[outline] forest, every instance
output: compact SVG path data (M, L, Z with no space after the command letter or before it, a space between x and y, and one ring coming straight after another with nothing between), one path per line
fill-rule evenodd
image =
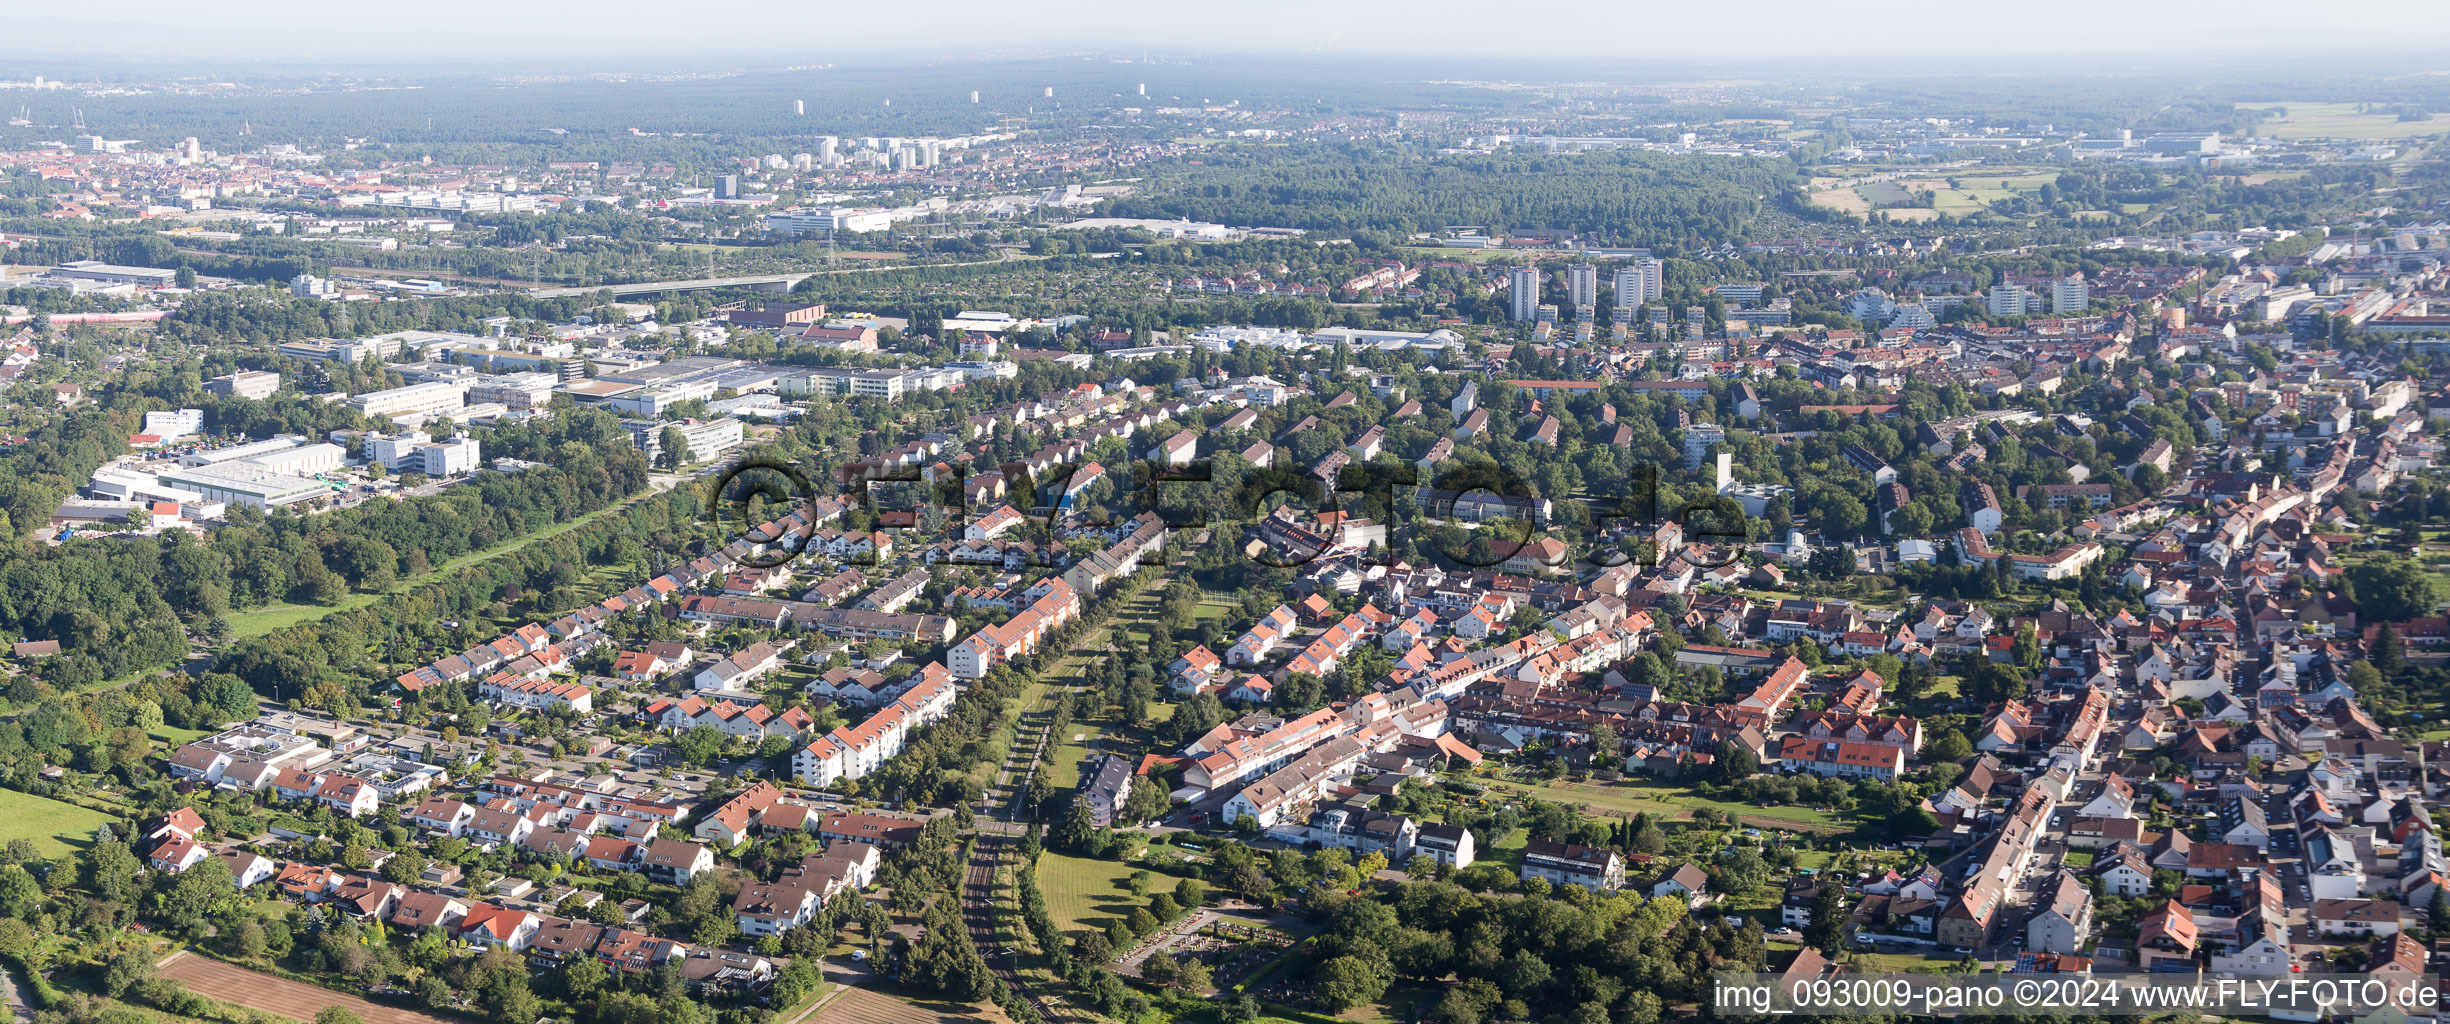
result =
M1758 197L1792 187L1792 165L1778 162L1634 152L1549 156L1506 154L1443 157L1350 144L1319 144L1288 147L1239 146L1206 156L1206 168L1182 188L1102 203L1104 216L1186 218L1236 225L1290 227L1325 233L1366 232L1404 234L1468 225L1499 233L1510 228L1559 229L1618 244L1656 245L1745 239L1760 208Z
M0 636L62 640L63 653L44 666L42 677L52 685L72 689L172 662L186 655L189 629L199 636L226 637L230 614L285 602L337 606L350 591L381 592L453 559L592 512L645 489L648 470L623 429L607 412L577 411L486 435L488 454L550 458L556 465L513 474L488 474L428 497L376 502L313 516L285 508L268 515L243 506L232 508L230 524L200 541L179 530L154 539L89 538L51 546L13 547L0 556ZM9 476L19 500L45 499L55 506L69 481L61 474ZM67 434L108 422L112 414L64 417L57 428ZM30 461L45 444L21 445L9 458ZM58 481L58 490L37 490L44 480Z

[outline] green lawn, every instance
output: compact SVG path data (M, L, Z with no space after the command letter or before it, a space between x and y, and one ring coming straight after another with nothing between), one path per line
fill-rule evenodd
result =
M1928 957L1918 954L1892 954L1853 952L1848 954L1848 962L1854 973L1867 974L1894 973L1929 973L1956 970L1961 958L1951 955Z
M234 612L227 616L234 637L243 638L258 636L320 618L325 615L362 607L373 602L377 595L362 593L351 593L338 604L333 606L284 604L243 612Z
M94 830L115 820L112 816L75 805L15 791L0 790L0 843L19 838L31 838L45 858L57 857L87 845Z
M1474 864L1493 863L1506 867L1510 873L1519 873L1528 839L1527 829L1518 828L1483 847L1477 848Z
M2063 862L2064 866L2074 869L2088 868L2093 863L2094 853L2087 851L2071 850L2064 855Z
M1691 811L1705 807L1740 816L1748 826L1819 831L1851 831L1855 826L1835 815L1804 807L1760 807L1741 803L1706 799L1693 795L1691 790L1646 780L1630 779L1615 783L1559 781L1541 785L1494 779L1487 781L1493 787L1553 801L1585 805L1597 813L1615 816L1646 812L1672 819L1690 818Z
M1037 880L1047 899L1049 913L1066 933L1092 928L1103 930L1112 919L1125 917L1134 906L1144 906L1147 901L1132 896L1126 882L1136 868L1117 862L1076 857L1051 851L1043 852L1037 864ZM1152 874L1152 890L1173 884L1167 876Z
M163 725L148 731L148 735L163 742L178 745L187 744L214 734L210 731L187 729Z
M1491 247L1491 248L1470 249L1435 247L1404 247L1404 251L1416 259L1425 260L1441 260L1483 263L1519 254L1520 250Z

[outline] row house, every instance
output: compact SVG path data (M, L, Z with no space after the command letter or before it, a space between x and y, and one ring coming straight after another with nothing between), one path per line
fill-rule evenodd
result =
M814 720L805 709L796 707L776 711L761 703L736 703L726 698L709 703L698 695L679 700L659 698L641 712L649 722L669 732L684 732L701 725L712 727L730 736L746 739L777 737L796 740L814 726Z
M1279 684L1290 674L1300 672L1322 677L1332 673L1342 657L1363 643L1391 617L1373 606L1365 605L1360 611L1350 615L1327 629L1278 670L1274 677Z
M1049 579L1040 582L1034 589L1040 591L1030 606L1003 623L984 627L948 652L947 663L954 676L963 679L982 679L994 665L1035 652L1046 635L1070 621L1080 610L1079 592L1063 579Z
M822 787L841 779L857 780L900 752L909 730L934 722L950 712L959 689L950 670L931 662L916 675L918 681L857 726L839 728L813 741L793 756L794 775L806 785Z
M779 645L766 641L759 641L699 672L693 679L694 688L701 691L738 691L747 689L756 680L782 665L782 656L788 645Z
M614 661L614 676L626 682L644 682L657 680L686 667L695 660L696 652L688 643L677 641L655 641L638 650L621 652Z
M777 935L810 922L821 909L842 893L860 890L873 884L881 861L877 845L859 842L835 842L820 853L805 858L773 882L745 885L735 900L735 917L741 933L750 937Z
M1225 656L1227 664L1241 668L1256 668L1296 629L1297 615L1288 607L1280 605L1262 617L1229 648Z
M374 782L343 773L312 773L289 768L275 774L270 784L275 796L288 801L312 800L353 817L375 812L381 801L381 790Z
M1808 736L1787 736L1781 743L1778 759L1786 770L1843 778L1869 778L1893 780L1904 774L1908 751L1897 746L1818 739Z
M1131 531L1110 545L1074 563L1064 574L1064 580L1077 595L1089 595L1111 582L1138 570L1149 556L1163 554L1169 529L1165 521L1154 513L1144 513L1128 523Z
M1901 716L1886 716L1825 710L1802 714L1795 721L1803 736L1816 740L1899 747L1910 754L1920 749L1923 728L1918 720Z
M479 695L507 705L534 710L565 708L579 714L592 713L592 689L584 684L556 682L550 679L517 678L503 672L479 685Z

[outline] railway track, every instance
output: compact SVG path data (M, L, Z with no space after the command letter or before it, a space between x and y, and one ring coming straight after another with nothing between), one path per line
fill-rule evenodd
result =
M964 916L974 944L981 952L992 971L1025 1000L1050 1024L1070 1024L1092 1020L1036 992L1013 969L1011 952L987 953L1001 948L995 921L996 888L995 875L1012 843L1011 837L994 833L980 833L973 847L963 889Z

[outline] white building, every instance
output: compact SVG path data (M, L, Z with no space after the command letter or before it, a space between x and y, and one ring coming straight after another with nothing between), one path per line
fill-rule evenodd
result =
M349 400L350 407L367 416L421 416L458 410L466 405L466 392L460 384L446 381L434 381L360 395Z
M1540 283L1540 274L1535 268L1517 268L1509 274L1509 318L1517 322L1529 322L1535 320L1538 314Z
M1986 298L1986 311L1992 316L2022 316L2033 310L2035 297L2023 286L2003 283L1992 286Z
M182 468L162 473L159 478L163 484L196 492L209 500L250 505L259 509L287 505L333 494L333 485L311 478L280 472L249 463L222 463Z
M661 432L668 427L678 430L689 449L689 461L701 461L722 455L739 446L745 437L743 423L737 419L725 418L720 420L669 422L643 420L625 421L631 432L633 444L644 452L651 462L661 456Z
M336 471L345 463L348 454L338 446L325 442L318 442L245 459L245 463L282 473L305 476Z
M2089 286L2081 274L2073 274L2053 282L2051 301L2053 315L2078 315L2084 313L2089 305Z
M214 378L206 384L206 389L212 393L258 400L268 398L279 389L280 377L278 373L259 371L242 371L237 373Z
M1597 297L1598 271L1595 265L1583 263L1569 265L1567 272L1567 286L1569 301L1575 307L1595 305Z
M430 477L454 476L472 472L482 465L480 441L461 431L448 440L417 445L412 451L413 461L405 460L407 469L421 472Z
M201 430L203 419L203 411L198 409L182 409L174 411L152 411L145 414L142 433L157 438L162 442L171 442L194 434Z

